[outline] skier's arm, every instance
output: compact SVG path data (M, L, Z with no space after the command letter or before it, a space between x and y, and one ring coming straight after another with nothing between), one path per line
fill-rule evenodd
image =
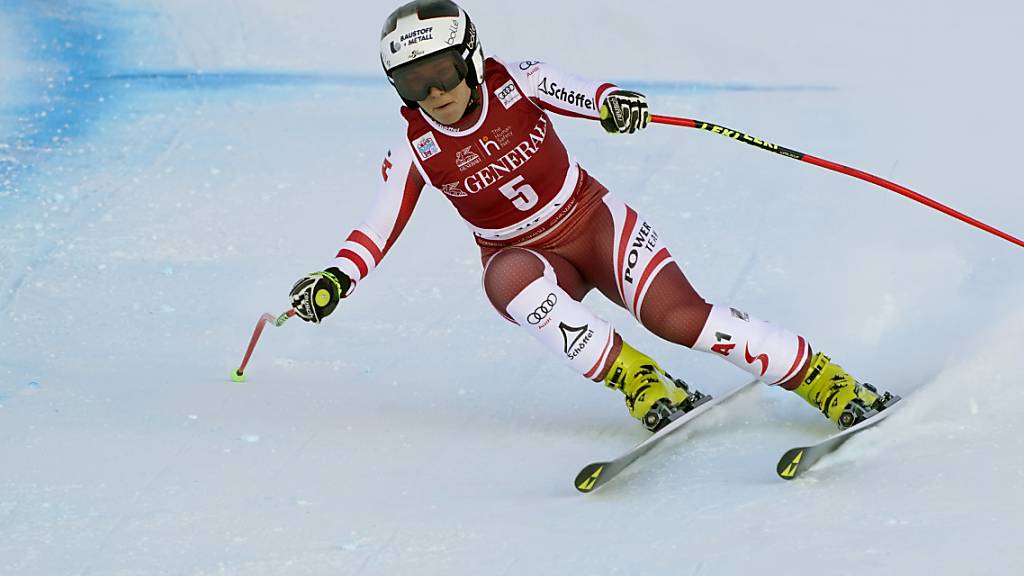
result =
M323 271L312 273L299 280L291 291L292 304L299 316L306 321L318 322L333 311L341 299L350 295L358 282L367 276L381 261L391 248L405 227L425 185L423 178L414 166L408 144L402 141L398 146L389 150L381 166L382 181L375 203L361 224L351 232L339 250L333 263Z
M560 115L596 119L600 118L600 107L608 95L617 88L614 84L590 80L561 70L547 63L530 60L504 63L506 67L522 90L532 101L545 110Z
M543 62L527 60L504 64L515 80L530 99L546 111L562 115L601 120L601 124L607 132L615 134L632 133L645 128L650 120L646 97L639 93L620 89L613 83L592 81L560 70Z
M391 248L405 227L425 185L423 178L414 165L408 142L400 142L387 153L379 170L382 180L375 203L359 226L351 232L337 254L334 265L353 280L353 286L374 270Z

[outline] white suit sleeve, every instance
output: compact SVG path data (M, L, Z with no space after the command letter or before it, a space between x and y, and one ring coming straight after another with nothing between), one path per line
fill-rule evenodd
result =
M594 119L599 119L599 108L608 93L617 88L615 84L590 80L561 70L544 62L526 60L516 62L502 63L528 97L546 111L561 115Z
M414 166L410 148L407 142L402 141L389 150L381 166L381 183L374 203L360 225L351 232L337 254L333 264L353 280L353 287L377 267L393 245L405 227L425 185L424 179Z

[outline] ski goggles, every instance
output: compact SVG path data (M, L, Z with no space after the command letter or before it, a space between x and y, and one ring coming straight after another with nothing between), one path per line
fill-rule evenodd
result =
M398 67L391 71L390 76L399 95L405 99L421 103L429 97L431 88L435 87L444 92L449 92L455 89L466 77L468 73L468 68L465 60L454 51L448 49Z

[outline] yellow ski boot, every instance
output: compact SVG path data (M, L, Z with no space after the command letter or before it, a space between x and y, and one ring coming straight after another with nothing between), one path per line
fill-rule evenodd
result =
M625 394L625 403L631 415L642 422L648 430L655 432L669 423L678 415L689 411L710 398L696 390L691 390L685 382L673 378L668 374L650 357L638 351L623 340L621 351L609 370L604 380L606 386L620 390Z
M822 353L818 353L813 356L806 376L799 386L793 391L819 410L830 420L836 423L840 429L848 428L872 416L892 403L894 397L888 392L881 393L872 385L859 382L837 364L832 363L830 358Z

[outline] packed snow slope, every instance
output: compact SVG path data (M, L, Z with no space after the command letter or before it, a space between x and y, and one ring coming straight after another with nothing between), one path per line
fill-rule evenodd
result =
M1024 250L875 186L695 130L656 126L639 135L613 138L585 120L556 119L556 129L588 170L655 224L701 294L797 330L857 376L905 396L904 409L796 482L779 481L773 467L783 449L828 435L831 425L791 393L762 387L742 395L599 492L579 496L570 483L581 465L617 454L646 436L625 411L620 395L575 375L491 309L481 292L479 256L466 228L440 194L427 190L406 232L382 266L320 327L294 320L264 333L244 385L229 381L259 314L286 310L288 289L300 275L324 267L372 200L383 155L400 132L399 101L380 73L375 45L390 4L303 0L3 0L0 17L0 573L6 576L472 574L1013 574L1024 565L1019 539L1024 503L1021 351L1024 346ZM812 0L618 3L466 0L488 52L509 59L539 59L647 92L655 112L708 120L886 177L1015 234L1024 234L1020 177L1021 7L1005 1L824 3ZM661 342L596 294L586 301L673 372L715 395L746 379L731 365Z

